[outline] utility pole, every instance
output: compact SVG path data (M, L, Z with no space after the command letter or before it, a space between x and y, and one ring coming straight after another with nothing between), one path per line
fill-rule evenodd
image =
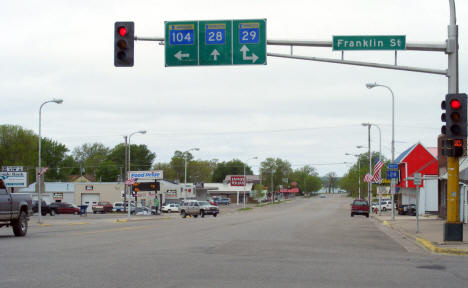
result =
M444 241L463 241L463 223L460 222L459 210L460 206L459 171L459 158L449 156L447 159L447 212L447 219L444 228ZM456 21L455 0L449 0L450 10L450 23L448 27L447 53L448 55L448 94L455 94L459 93L458 56L458 28ZM465 126L464 129L468 129Z
M127 147L128 136L124 136L125 144L125 152L124 159L125 157L124 164L124 178L123 176L124 183L128 180L127 178L128 170L127 166L128 162L128 145ZM128 198L128 203L127 200L127 186L128 185L124 184L124 202L125 204L127 201L128 208L130 207L130 201ZM124 203L124 210L125 212L127 208Z

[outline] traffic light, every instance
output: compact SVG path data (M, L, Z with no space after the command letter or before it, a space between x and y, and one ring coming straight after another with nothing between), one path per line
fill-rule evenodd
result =
M467 134L467 94L446 94L445 106L446 112L445 116L446 126L445 130L447 138L452 139L462 139L466 138ZM444 114L442 114L442 122L444 119Z
M115 22L114 41L114 67L132 67L134 64L134 22Z
M446 122L446 114L447 116L446 109L446 102L444 99L441 103L441 107L443 111L443 113L441 115L441 120L442 122ZM446 125L443 125L441 128L441 134L446 135Z
M132 196L136 196L139 191L141 190L140 183L136 182L132 185Z

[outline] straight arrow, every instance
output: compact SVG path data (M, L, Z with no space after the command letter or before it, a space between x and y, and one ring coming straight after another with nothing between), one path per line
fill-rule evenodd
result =
M215 62L216 60L217 62L217 58L220 54L215 48L210 55L213 56Z

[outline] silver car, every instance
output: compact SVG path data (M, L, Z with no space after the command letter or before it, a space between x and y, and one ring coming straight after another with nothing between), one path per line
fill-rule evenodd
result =
M217 206L211 205L208 201L188 200L184 200L179 208L182 218L186 218L187 215L192 216L196 218L199 214L202 218L206 215L213 215L213 217L216 217L219 213L219 209Z

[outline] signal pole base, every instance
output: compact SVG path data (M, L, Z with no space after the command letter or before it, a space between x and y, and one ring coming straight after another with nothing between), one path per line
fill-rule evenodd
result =
M463 223L445 223L444 226L444 241L463 241Z

